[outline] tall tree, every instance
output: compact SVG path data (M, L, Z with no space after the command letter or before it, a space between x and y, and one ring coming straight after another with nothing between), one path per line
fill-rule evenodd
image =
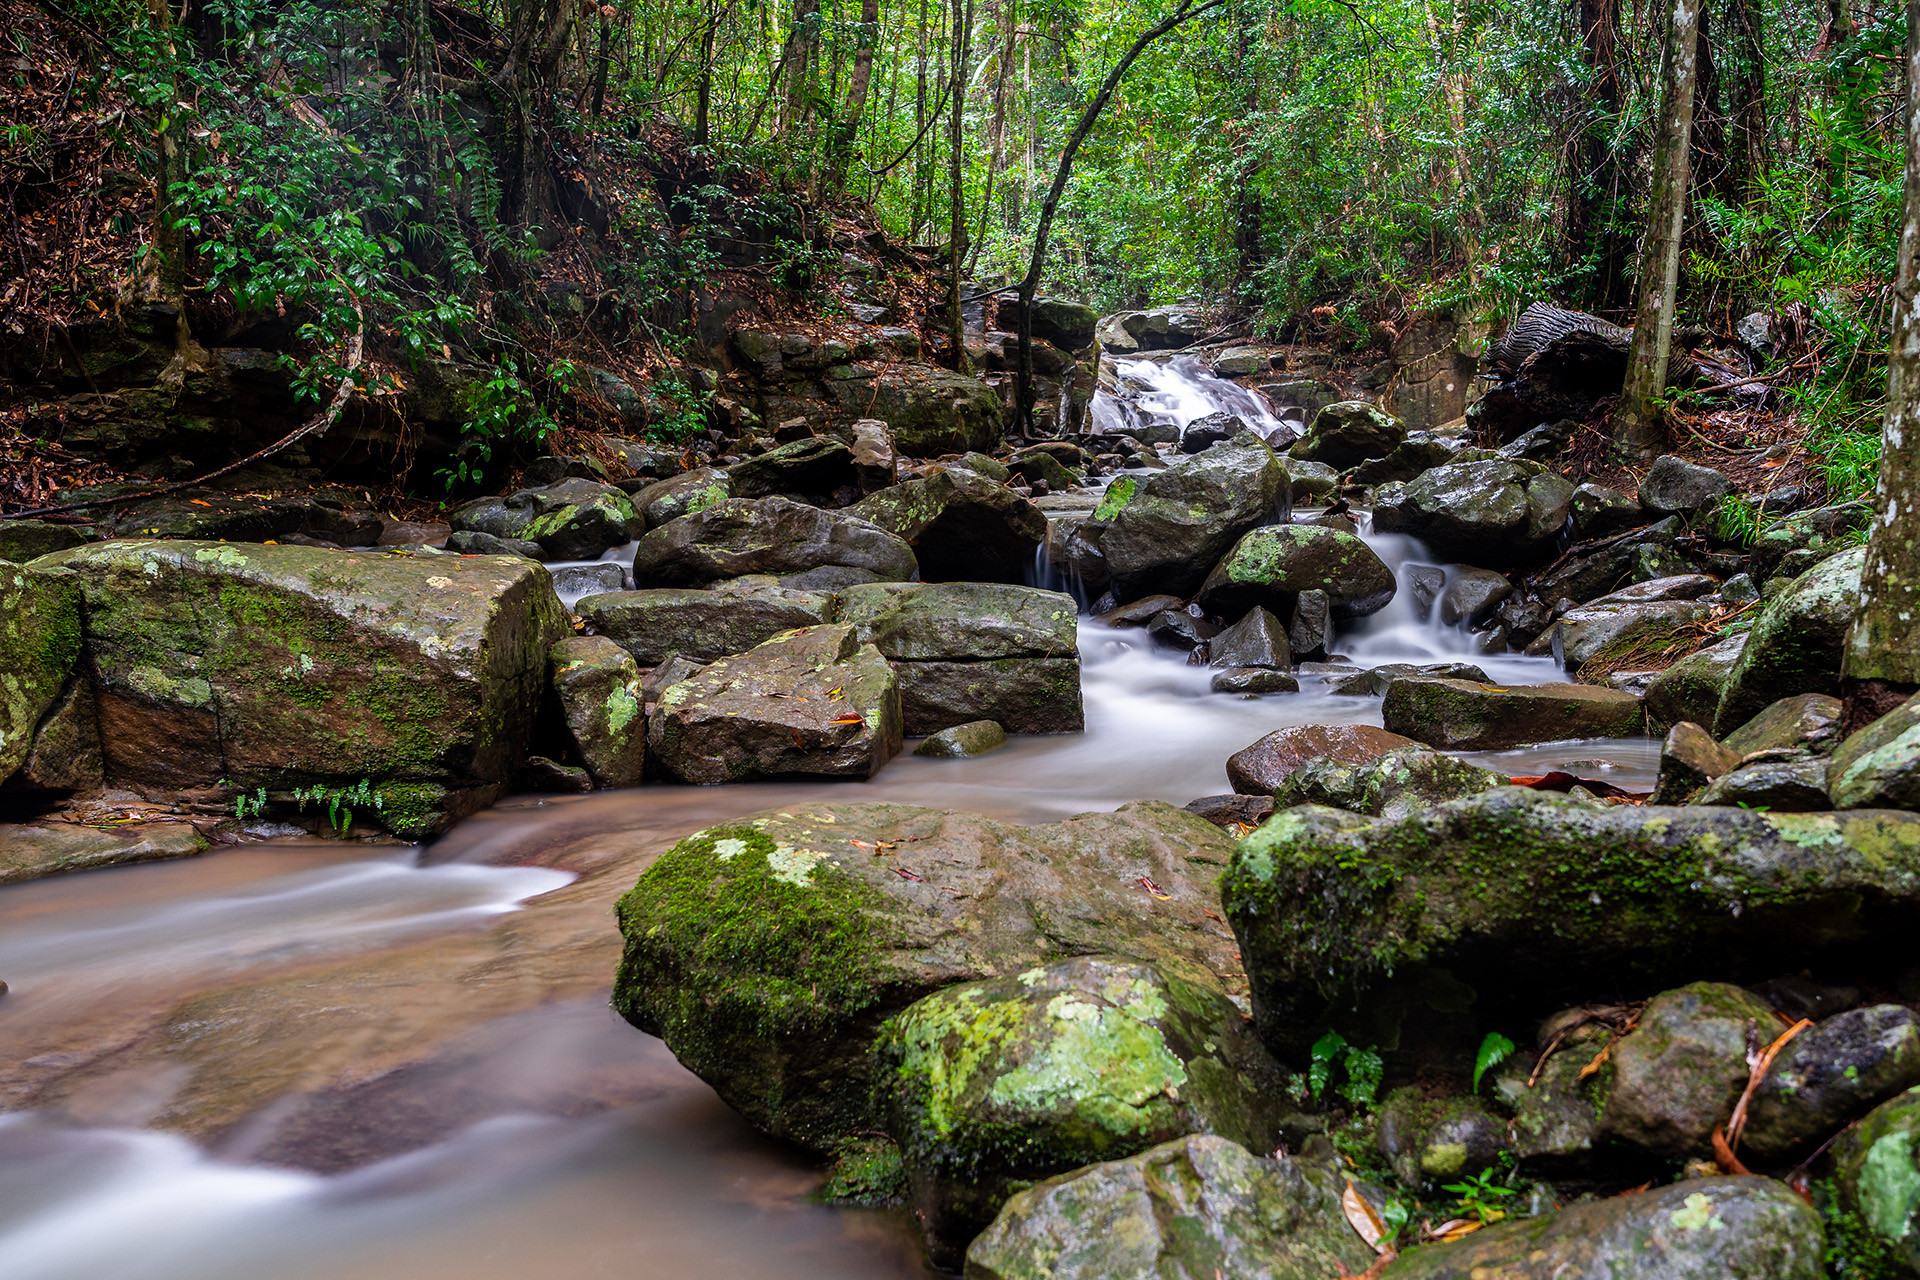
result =
M1631 245L1621 226L1619 208L1625 188L1623 150L1616 136L1624 97L1620 46L1620 0L1578 0L1577 17L1581 31L1581 51L1587 74L1585 120L1573 153L1566 233L1566 255L1569 260L1593 259L1590 293L1595 306L1606 309L1617 306L1625 299L1625 277Z
M1877 497L1879 516L1872 525L1861 583L1861 607L1850 632L1842 665L1847 729L1858 728L1892 708L1920 687L1920 298L1920 135L1920 0L1907 0L1908 34L1905 54L1907 94L1903 117L1905 188L1898 246L1898 262Z
M878 20L880 0L862 0L862 13L845 106L835 131L829 174L830 188L837 191L845 186L847 174L869 96L873 62L880 34Z
M1655 403L1666 384L1674 318L1674 303L1689 184L1689 143L1692 126L1701 0L1671 0L1661 57L1661 98L1652 187L1638 268L1634 329L1625 382L1612 422L1615 445L1633 457L1650 458L1666 446L1666 430Z
M952 41L949 185L949 340L954 368L963 373L968 371L969 363L965 346L965 326L962 305L962 281L966 234L966 209L964 197L964 107L967 83L973 0L952 0Z

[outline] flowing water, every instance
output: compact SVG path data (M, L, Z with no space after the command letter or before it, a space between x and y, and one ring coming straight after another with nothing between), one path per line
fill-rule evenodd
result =
M0 889L0 1046L0 1276L8 1280L401 1280L611 1277L916 1277L929 1275L905 1215L824 1208L808 1199L820 1178L814 1163L756 1136L654 1039L622 1023L605 1005L618 947L611 904L653 856L683 833L757 809L812 800L897 802L972 809L1016 822L1044 822L1145 797L1180 803L1226 790L1225 757L1273 729L1303 723L1379 723L1379 699L1333 695L1325 678L1304 676L1301 693L1251 699L1208 692L1209 672L1147 645L1143 634L1082 622L1086 733L1022 739L977 761L898 757L872 782L645 788L566 798L516 797L468 820L425 851L292 839L219 851L195 860L90 873ZM1513 684L1559 678L1545 659L1471 657L1471 637L1419 613L1404 588L1392 606L1337 638L1354 665L1466 658ZM1569 767L1634 788L1651 782L1652 743L1585 741L1480 758L1515 773ZM1405 538L1370 539L1404 580L1425 554Z

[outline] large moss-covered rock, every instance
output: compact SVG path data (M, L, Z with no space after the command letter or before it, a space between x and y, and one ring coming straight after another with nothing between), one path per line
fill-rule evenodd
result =
M1747 636L1743 633L1720 641L1680 659L1650 681L1644 694L1645 708L1651 728L1656 732L1687 721L1703 726L1712 726L1732 670L1747 642Z
M1765 1159L1783 1159L1809 1150L1872 1107L1920 1083L1920 1017L1903 1005L1880 1004L1847 1011L1826 1019L1788 1043L1753 1096L1742 1147Z
M647 485L634 492L632 502L648 529L656 528L678 517L696 513L733 496L728 471L702 466Z
M1329 808L1305 807L1278 814L1242 842L1221 890L1229 918L1241 939L1263 1037L1282 1055L1303 1055L1325 1008L1355 1009L1356 1032L1387 1048L1409 1018L1440 1045L1472 1053L1474 1017L1516 1026L1539 1009L1590 999L1595 991L1737 976L1743 967L1798 968L1837 948L1852 948L1852 964L1892 947L1920 915L1920 817L1893 811L1783 815L1729 808L1599 807L1552 793L1508 786L1396 820L1372 820Z
M1594 602L1568 612L1549 629L1552 655L1570 672L1576 672L1593 659L1614 659L1606 665L1616 668L1621 660L1632 660L1637 655L1662 648L1685 635L1689 628L1708 619L1714 610L1707 604L1686 600L1662 600L1658 601Z
M1315 414L1307 432L1288 449L1289 457L1325 464L1342 471L1351 469L1366 460L1384 458L1407 438L1407 428L1404 423L1367 401L1341 401L1326 405Z
M629 652L605 636L570 636L556 643L550 652L553 686L578 757L596 787L611 788L639 785L643 777L646 730L640 672Z
M337 552L307 547L128 541L93 544L41 560L72 570L81 590L85 648L95 676L107 778L110 783L150 792L209 786L224 778L248 790L351 787L366 779L389 790L378 813L391 830L417 836L492 799L524 756L552 645L566 633L565 617L543 567L515 558Z
M1871 503L1855 501L1792 514L1769 525L1759 533L1750 549L1751 574L1755 583L1765 583L1785 569L1790 576L1803 572L1809 563L1833 554L1846 536L1863 532L1870 526L1873 513Z
M1376 1259L1343 1217L1341 1199L1346 1183L1338 1173L1305 1160L1260 1158L1221 1136L1194 1136L1167 1143L1130 1158L1098 1164L1047 1180L1014 1196L967 1252L965 1280L1216 1280L1318 1280L1362 1273Z
M557 560L589 559L629 541L638 531L642 520L627 495L615 487L573 477L543 488L522 490L506 498L481 498L455 511L449 521L455 533L476 532L498 538L538 544L543 558Z
M1920 1271L1920 1088L1912 1088L1883 1103L1839 1137L1832 1149L1831 1160L1841 1201L1882 1244L1896 1266L1904 1266L1909 1272Z
M1356 536L1336 529L1303 525L1261 527L1246 533L1210 572L1201 587L1198 600L1209 612L1233 618L1252 608L1264 608L1289 617L1302 591L1324 591L1334 617L1351 620L1383 609L1395 593L1395 576L1374 551Z
M1490 1096L1512 1115L1507 1128L1512 1152L1529 1170L1552 1176L1568 1173L1589 1177L1605 1165L1609 1149L1599 1135L1599 1120L1613 1076L1604 1070L1583 1074L1586 1067L1613 1037L1612 1029L1598 1022L1584 1022L1566 1029L1553 1053L1541 1063L1533 1053L1517 1053L1489 1076L1487 1087Z
M1067 299L1042 296L1034 299L1031 310L1030 328L1033 336L1068 352L1078 352L1092 345L1099 316L1095 309L1085 304Z
M1437 1184L1471 1177L1493 1167L1510 1147L1506 1123L1482 1106L1476 1098L1451 1095L1431 1097L1417 1085L1394 1090L1379 1106L1376 1144L1402 1184L1410 1188L1432 1188Z
M1273 795L1289 775L1301 768L1320 761L1365 766L1396 750L1419 745L1411 739L1368 725L1308 725L1276 730L1230 756L1225 764L1229 782L1236 794Z
M81 651L79 589L71 574L0 561L0 781L4 781L27 761L40 723L61 696Z
M930 365L902 364L888 366L872 379L835 381L830 386L844 408L860 417L886 421L897 449L910 457L930 457L973 450L991 452L1000 445L1004 429L1004 407L995 389L970 376Z
M1383 486L1377 496L1373 527L1379 532L1404 532L1421 539L1439 557L1495 568L1525 564L1553 545L1567 523L1574 485L1538 464L1498 460L1453 463L1436 467L1404 485Z
M33 520L0 520L0 560L21 563L44 555L82 545L91 540L85 533L71 526L47 523Z
M796 574L828 565L868 570L882 580L903 581L914 576L918 567L913 551L900 537L845 512L829 512L782 498L724 499L650 530L635 547L634 582L641 587L704 586L720 580L755 574Z
M616 984L614 1004L636 1026L663 1037L678 1058L763 1131L824 1151L852 1133L870 1130L868 1049L886 1020L921 997L957 983L1010 974L1080 954L1124 955L1154 962L1165 973L1241 984L1234 939L1217 915L1213 881L1231 853L1232 841L1212 823L1151 800L1039 827L999 823L977 815L896 805L807 803L754 815L689 836L645 872L618 909L627 948Z
M1787 749L1823 750L1835 745L1843 708L1839 699L1823 694L1802 694L1776 701L1726 738L1725 747L1742 757L1757 752Z
M1778 699L1809 693L1837 694L1844 639L1859 605L1860 576L1866 549L1860 548L1834 556L1806 572L1763 608L1731 672L1713 725L1715 733L1724 739Z
M1086 1164L1123 1157L1189 1133L1215 1133L1250 1148L1269 1151L1276 1140L1281 1074L1238 1009L1213 985L1162 973L1149 964L1124 958L1082 957L1004 977L948 988L917 1001L891 1021L873 1050L876 1104L905 1159L916 1208L934 1262L952 1266L1015 1190Z
M1710 1134L1726 1121L1748 1080L1747 1046L1750 1026L1758 1030L1772 1027L1772 1010L1765 1001L1739 987L1723 983L1699 982L1658 995L1646 1005L1635 1028L1615 1045L1611 1057L1614 1079L1601 1115L1601 1134L1661 1157L1674 1158L1711 1156Z
M581 598L575 610L595 633L620 644L640 665L657 666L672 652L700 662L744 652L783 632L833 620L835 601L831 593L789 590L763 580L747 590L729 583L721 589L664 588L609 592Z
M838 490L856 487L857 479L852 449L833 437L810 437L790 442L740 462L728 469L730 496L749 499L770 496L786 496L801 499L828 499Z
M648 749L658 767L684 782L710 784L794 774L870 778L902 748L899 689L894 673L876 649L861 642L850 624L828 624L781 633L744 653L715 661L689 678L661 690L648 727Z
M863 519L905 540L915 550L923 580L1024 583L1031 574L1038 548L1047 538L1047 518L1039 508L998 482L966 470L949 467L926 478L884 488L848 509L848 514Z
M1818 1280L1825 1275L1825 1235L1818 1213L1781 1182L1761 1177L1712 1177L1686 1180L1636 1194L1576 1204L1559 1212L1497 1224L1456 1242L1423 1245L1406 1251L1382 1273L1382 1280L1708 1280Z
M1402 678L1389 685L1382 705L1385 728L1431 746L1458 751L1495 750L1529 744L1582 738L1639 736L1645 729L1639 697L1616 689L1562 683L1507 687L1466 680Z
M1829 798L1835 809L1878 808L1920 809L1920 696L1916 696L1848 737L1833 754L1828 771Z
M1272 448L1249 431L1132 484L1127 476L1112 485L1081 534L1097 542L1111 573L1116 597L1124 601L1160 591L1186 596L1196 590L1220 558L1251 528L1273 517L1287 476Z
M1356 764L1333 758L1315 760L1289 773L1274 791L1276 806L1282 809L1305 804L1322 805L1377 817L1404 817L1436 804L1508 785L1508 776L1464 762L1421 745L1393 750L1371 762Z

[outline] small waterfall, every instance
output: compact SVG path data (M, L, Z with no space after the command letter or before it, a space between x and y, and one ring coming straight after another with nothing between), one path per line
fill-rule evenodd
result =
M1149 360L1116 360L1113 364L1115 385L1122 394L1097 391L1089 410L1090 429L1105 434L1130 434L1143 425L1171 425L1183 433L1190 422L1222 410L1239 418L1270 444L1278 444L1298 437L1302 423L1277 416L1260 394L1213 375L1199 359L1184 355L1164 362Z

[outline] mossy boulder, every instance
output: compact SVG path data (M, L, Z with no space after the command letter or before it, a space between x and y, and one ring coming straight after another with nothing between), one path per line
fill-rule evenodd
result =
M1732 671L1748 640L1744 633L1719 641L1682 658L1650 680L1644 695L1645 708L1651 729L1657 732L1686 721L1708 727L1712 725Z
M1765 1001L1739 987L1723 983L1699 982L1657 995L1646 1005L1635 1027L1615 1045L1610 1059L1614 1077L1601 1117L1601 1134L1663 1158L1711 1157L1710 1135L1715 1127L1726 1122L1748 1079L1747 1049L1750 1025L1756 1034L1773 1026L1771 1008Z
M1830 1156L1842 1207L1857 1216L1863 1226L1880 1240L1896 1265L1911 1272L1920 1271L1920 1088L1910 1088L1878 1106L1836 1140Z
M1003 977L965 984L924 997L891 1020L874 1048L875 1105L904 1156L919 1218L935 1264L956 1265L973 1236L988 1225L1013 1191L1086 1164L1123 1157L1190 1133L1214 1133L1256 1150L1269 1150L1274 1144L1282 1076L1241 1013L1214 984L1189 981L1125 958L1081 957Z
M1287 775L1274 792L1277 809L1307 804L1322 805L1377 817L1402 818L1438 803L1476 794L1510 783L1507 775L1467 763L1422 745L1396 749L1370 762L1356 764L1332 758L1313 761Z
M1676 600L1607 602L1600 600L1569 611L1549 628L1552 655L1570 672L1576 672L1593 659L1614 659L1610 666L1651 650L1657 651L1683 637L1690 628L1708 619L1713 611L1710 605L1696 601Z
M33 748L37 728L62 695L81 653L80 591L72 574L48 568L30 567L0 560L0 783L16 772L27 760Z
M1374 531L1407 533L1422 540L1437 557L1498 569L1527 564L1555 543L1568 521L1573 484L1536 463L1484 459L1437 466L1408 483L1382 486L1376 497Z
M1037 550L1047 538L1047 517L1038 507L995 480L964 470L949 467L928 477L878 490L846 512L898 536L915 549L923 580L933 582L966 581L1024 584L1033 569Z
M668 588L607 592L581 598L574 608L594 632L619 644L639 665L656 666L674 652L699 663L744 652L782 632L832 621L836 602L831 593L783 589L766 579L747 588L724 583L720 589Z
M519 491L506 498L481 498L456 510L449 521L454 533L475 532L502 539L538 544L543 559L562 560L592 559L608 549L625 544L638 534L642 521L627 495L616 487L571 477L546 487Z
M1410 1188L1430 1188L1447 1181L1460 1181L1493 1167L1510 1145L1505 1121L1494 1116L1474 1098L1451 1095L1429 1097L1416 1085L1396 1090L1381 1103L1375 1142L1402 1184Z
M1792 749L1824 750L1835 746L1843 709L1840 699L1824 694L1802 694L1776 701L1726 738L1725 747L1740 756L1765 751Z
M1590 1176L1607 1165L1610 1151L1599 1135L1599 1121L1613 1077L1606 1069L1583 1075L1586 1067L1613 1037L1613 1031L1602 1023L1586 1022L1567 1029L1550 1056L1540 1063L1534 1053L1519 1052L1488 1076L1485 1087L1492 1100L1509 1113L1508 1132L1513 1154L1530 1170L1552 1176L1565 1175Z
M648 530L656 528L682 516L696 513L733 496L730 475L723 469L700 467L642 486L633 493L632 502Z
M1576 1204L1554 1213L1500 1223L1453 1243L1426 1244L1407 1250L1381 1274L1383 1280L1568 1280L1572 1277L1605 1277L1609 1280L1821 1280L1825 1275L1826 1240L1819 1214L1782 1182L1762 1177L1713 1177L1689 1179L1636 1194Z
M976 720L947 728L930 735L915 748L914 755L938 758L971 758L986 754L1006 745L1008 739L1003 727L993 720Z
M1871 526L1873 506L1865 501L1854 501L1791 514L1767 527L1758 534L1749 551L1752 579L1758 584L1764 584L1790 565L1798 565L1794 573L1805 571L1808 560L1833 554L1844 547L1850 535L1861 535Z
M1098 1164L1047 1180L1014 1196L967 1252L965 1280L1215 1280L1316 1280L1363 1273L1376 1259L1345 1219L1340 1204L1346 1181L1331 1169L1304 1160L1263 1158L1220 1136L1193 1136L1164 1144L1130 1158Z
M719 659L686 679L661 690L648 726L648 749L658 768L683 782L709 784L790 775L872 778L903 746L897 677L877 650L860 642L852 625L830 624L784 632L739 655Z
M389 793L378 813L390 830L422 835L496 797L525 753L553 644L566 634L565 616L543 567L521 559L187 542L116 541L75 548L38 562L70 569L81 591L84 644L94 674L108 783L151 793L210 786L224 778L243 789L352 788L367 780Z
M1915 697L1846 738L1831 758L1828 774L1829 800L1836 809L1881 808L1920 809L1920 696Z
M887 366L872 379L834 381L830 386L844 409L860 417L886 421L897 449L909 457L927 458L973 450L991 452L1000 445L1005 429L1005 410L996 389L971 376L929 365L903 364Z
M1091 306L1067 299L1037 296L1032 303L1030 325L1033 336L1068 352L1078 352L1092 345L1099 320L1098 312Z
M1392 599L1396 588L1394 574L1365 542L1351 534L1331 528L1293 524L1258 528L1246 533L1210 572L1199 590L1198 601L1211 613L1233 618L1252 608L1264 608L1289 617L1302 591L1313 590L1325 592L1334 618L1351 619L1375 613Z
M1805 1153L1869 1109L1920 1083L1920 1017L1903 1005L1879 1004L1838 1013L1799 1035L1782 1050L1752 1099L1742 1148L1771 1161Z
M721 580L756 574L794 575L828 565L868 570L882 580L905 581L919 570L912 549L899 537L849 513L826 511L782 498L724 499L651 529L635 547L634 580L638 587L705 586Z
M830 500L837 490L858 488L852 449L833 437L810 437L789 442L747 459L728 468L730 496L740 498L785 496L803 500Z
M1395 680L1388 688L1381 708L1386 729L1440 749L1455 751L1495 750L1531 744L1582 738L1640 736L1645 728L1640 697L1618 690L1587 685L1558 683L1506 687L1476 681L1411 677Z
M84 544L92 539L87 534L69 525L54 524L33 520L0 520L0 561L9 561L18 564L55 552Z
M1781 815L1728 808L1597 806L1554 793L1507 786L1398 819L1374 819L1314 805L1279 813L1242 842L1221 887L1226 913L1243 945L1255 1012L1268 1045L1285 1058L1301 1059L1328 1010L1337 1010L1353 1041L1396 1047L1403 1031L1444 1054L1470 1055L1483 1026L1522 1025L1540 1009L1591 999L1596 992L1738 975L1742 966L1799 967L1846 947L1852 963L1896 964L1897 939L1920 918L1920 817L1896 811Z
M1300 768L1322 761L1366 766L1395 750L1419 745L1411 739L1368 725L1309 725L1277 730L1227 758L1226 771L1232 789L1240 794L1274 795L1289 775Z
M1338 470L1351 469L1366 460L1384 458L1407 439L1408 430L1403 422L1368 402L1348 400L1328 404L1316 413L1307 432L1288 449L1289 457L1329 465Z
M570 636L556 643L550 652L553 687L577 755L596 788L612 788L638 785L643 778L646 729L640 671L626 650L604 636Z
M1234 939L1218 915L1213 881L1231 853L1232 841L1214 825L1167 804L1149 801L1036 827L996 822L977 815L896 805L811 802L750 816L688 836L645 872L618 908L626 949L616 983L614 1006L634 1024L663 1038L678 1058L761 1130L823 1152L872 1127L869 1050L886 1020L926 995L959 983L1013 974L1077 955L1121 955L1155 963L1162 973L1241 989Z
M1777 700L1806 693L1838 694L1844 639L1859 605L1860 577L1866 550L1858 547L1828 559L1795 579L1790 587L1763 607L1730 674L1713 726L1716 735L1725 738Z
M1224 554L1250 529L1274 517L1287 476L1272 448L1248 431L1130 485L1131 476L1114 482L1081 533L1097 544L1108 565L1117 599L1132 599L1159 591L1185 597L1195 591Z

